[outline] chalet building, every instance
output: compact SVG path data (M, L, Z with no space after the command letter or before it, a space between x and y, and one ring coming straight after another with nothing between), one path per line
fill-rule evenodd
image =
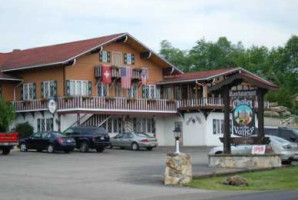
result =
M183 134L181 145L216 145L220 143L218 138L223 135L223 102L220 93L213 93L209 91L210 87L220 83L229 77L239 73L244 80L238 87L246 89L253 89L255 85L262 85L269 89L277 87L273 84L241 68L232 68L190 73L184 73L172 64L161 57L132 36L126 33L122 33L91 39L23 50L15 50L9 53L0 53L0 96L14 105L17 117L11 126L12 129L17 123L28 122L33 126L35 131L41 131L50 130L63 131L72 126L104 126L111 136L124 131L139 131L154 135L158 139L159 145L174 145L173 129L177 126L181 126ZM54 100L53 108L49 109L49 99Z

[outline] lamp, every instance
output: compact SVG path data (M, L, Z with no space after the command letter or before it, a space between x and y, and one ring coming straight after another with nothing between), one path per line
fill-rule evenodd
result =
M173 130L175 138L176 152L174 153L179 154L180 153L179 148L179 139L181 136L181 131L180 126L176 126L178 127L174 127L176 128Z

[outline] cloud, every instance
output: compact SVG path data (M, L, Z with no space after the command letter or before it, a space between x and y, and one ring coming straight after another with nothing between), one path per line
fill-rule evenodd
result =
M208 40L216 40L221 36L226 36L233 42L242 41L245 46L258 45L264 45L269 47L283 45L291 35L298 33L298 13L295 9L298 5L297 1L283 0L262 1L254 0L247 1L233 0L226 1L216 0L205 1L199 0L148 0L144 1L132 0L62 0L41 1L29 0L2 0L0 8L0 35L1 41L0 52L10 51L15 48L26 48L90 38L120 32L128 32L150 47L157 51L161 40L166 39L175 46L184 49L191 48L197 40L204 38Z

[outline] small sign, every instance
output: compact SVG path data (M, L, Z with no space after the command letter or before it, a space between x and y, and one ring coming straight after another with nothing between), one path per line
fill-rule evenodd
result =
M252 150L252 154L256 154L261 155L265 154L266 146L267 145L253 145Z
M49 99L48 102L47 106L50 113L54 114L56 112L57 108L57 101L56 103L55 99Z

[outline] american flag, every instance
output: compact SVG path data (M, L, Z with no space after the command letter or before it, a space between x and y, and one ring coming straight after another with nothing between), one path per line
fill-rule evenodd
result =
M121 80L121 87L124 88L130 89L131 87L132 72L132 68L130 67L122 67L120 68L121 72L120 70Z

